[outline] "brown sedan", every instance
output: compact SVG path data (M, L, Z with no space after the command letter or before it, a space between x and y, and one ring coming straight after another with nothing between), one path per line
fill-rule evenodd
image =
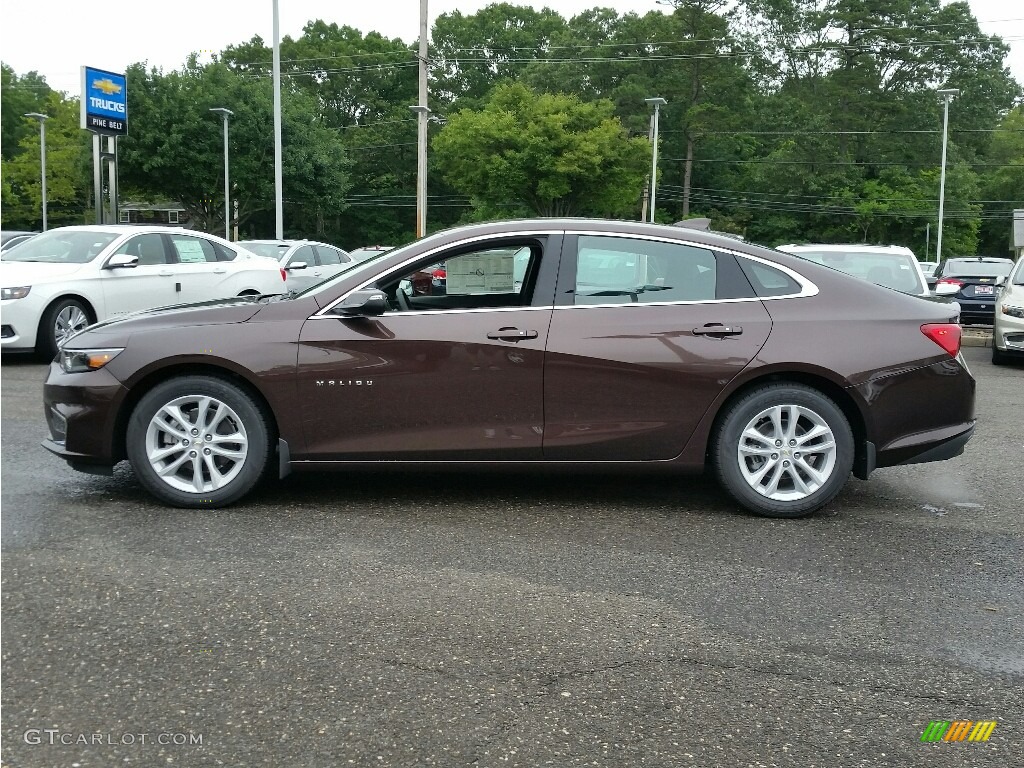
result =
M620 221L542 219L477 225L444 231L354 266L334 279L297 296L242 298L211 304L164 308L93 326L70 339L51 366L43 397L51 436L43 445L81 471L108 472L117 461L129 459L142 485L167 504L188 507L223 507L250 492L264 475L303 470L378 468L557 468L688 473L712 468L726 490L742 505L762 515L797 518L833 500L851 473L865 479L875 468L957 457L973 433L975 383L961 356L957 307L889 290L787 254L695 230ZM411 277L445 263L446 291L437 296L410 291Z

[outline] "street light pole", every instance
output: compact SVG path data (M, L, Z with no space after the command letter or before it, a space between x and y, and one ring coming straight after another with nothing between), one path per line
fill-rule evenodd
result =
M944 105L943 132L941 157L940 190L938 216L936 261L941 265L942 259L942 246L945 180L948 125L948 110L951 99L960 93L959 89L941 89L936 92L942 97Z
M26 117L38 119L40 128L41 166L41 193L42 215L42 232L47 231L47 188L46 165L46 151L45 122L48 118L48 115L34 112L25 114Z
M660 107L667 104L666 99L659 97L645 98L646 104L654 106L652 149L652 165L650 189L650 222L655 223L657 167L659 135L659 117Z
M223 116L224 167L224 186L225 208L225 239L231 241L230 222L229 165L229 117L233 115L232 111L226 108L211 108L210 111Z

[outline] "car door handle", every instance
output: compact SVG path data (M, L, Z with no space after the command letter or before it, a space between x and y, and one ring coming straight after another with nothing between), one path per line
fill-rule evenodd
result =
M487 338L495 340L514 341L537 338L539 333L534 330L523 330L512 327L501 328L497 331L492 331L487 333Z
M709 323L701 327L695 328L691 331L695 335L724 336L732 336L741 335L743 331L742 327L725 325L718 323Z
M169 270L162 270L158 272L159 276L173 276L173 272Z
M216 267L218 268L214 268L213 272L216 274L222 274L227 272L226 268L222 267Z

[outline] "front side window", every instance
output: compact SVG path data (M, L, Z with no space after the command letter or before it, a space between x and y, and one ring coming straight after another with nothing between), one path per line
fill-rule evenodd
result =
M540 244L526 244L514 244L457 252L441 260L419 265L405 272L398 278L390 278L379 287L388 295L394 308L403 311L419 311L526 306L530 303L534 278L541 258Z
M171 234L170 237L179 263L195 263L216 262L217 258L212 243L203 238L184 235Z
M315 248L319 258L319 263L324 266L336 265L349 262L350 260L347 256L337 249L328 246L318 245Z
M718 269L715 255L712 251L688 245L619 237L580 236L578 246L574 303L579 305L695 301L715 300L717 291Z
M308 267L312 268L316 265L315 256L312 246L305 245L298 248L288 260L287 266L293 266L299 263L304 263Z
M151 233L137 236L128 240L117 249L116 253L134 256L138 258L138 266L148 266L166 264L167 261L161 234Z

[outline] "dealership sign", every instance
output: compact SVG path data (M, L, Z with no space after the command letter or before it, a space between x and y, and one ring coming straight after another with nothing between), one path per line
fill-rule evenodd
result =
M125 135L127 131L127 91L125 75L83 66L82 73L81 127L97 133L111 135Z

